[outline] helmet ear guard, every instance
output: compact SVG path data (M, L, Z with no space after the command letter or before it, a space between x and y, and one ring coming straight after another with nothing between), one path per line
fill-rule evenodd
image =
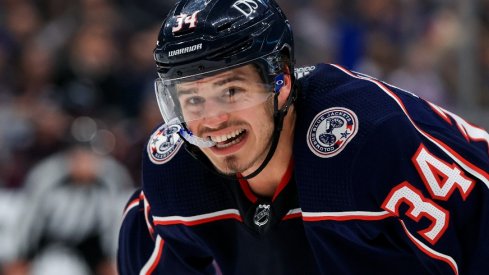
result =
M280 93L281 88L283 87L285 83L284 74L282 73L275 77L275 81L274 92L276 94Z

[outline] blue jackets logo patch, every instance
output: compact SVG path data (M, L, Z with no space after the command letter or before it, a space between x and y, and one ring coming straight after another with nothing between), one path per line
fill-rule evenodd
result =
M171 160L173 156L177 153L183 143L182 140L178 134L181 128L179 125L167 125L165 124L152 134L147 146L147 150L149 158L153 163L158 165L166 163Z
M322 158L327 158L332 157L340 153L353 138L356 134L358 130L358 119L355 113L348 109L340 107L334 107L325 110L318 114L313 120L309 127L307 134L307 143L311 151L316 155Z

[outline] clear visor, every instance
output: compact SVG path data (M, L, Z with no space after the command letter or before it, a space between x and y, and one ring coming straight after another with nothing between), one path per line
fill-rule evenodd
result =
M165 80L158 78L155 82L155 90L160 110L166 122L175 121L188 124L195 123L199 121L203 123L209 120L222 115L246 110L252 108L265 102L273 95L273 86L269 84L263 83L259 73L255 66L250 65L240 67L210 74L204 74L173 80Z

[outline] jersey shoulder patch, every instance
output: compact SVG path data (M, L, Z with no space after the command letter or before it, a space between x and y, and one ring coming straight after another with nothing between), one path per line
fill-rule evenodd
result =
M342 107L332 107L322 111L315 116L308 129L307 134L307 143L310 150L317 156L323 158L329 158L335 156L341 152L354 137L358 131L359 123L357 116L353 111Z
M152 163L159 165L164 164L168 162L174 157L181 147L183 143L182 139L178 133L181 128L180 126L175 124L171 125L163 124L152 134L148 142L147 147L147 152L148 156Z

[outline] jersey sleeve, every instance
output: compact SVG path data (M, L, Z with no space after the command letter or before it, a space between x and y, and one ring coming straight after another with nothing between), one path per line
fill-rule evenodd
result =
M149 260L156 245L156 243L149 231L144 217L143 204L140 198L141 190L137 190L131 197L124 211L123 218L119 234L119 242L117 254L117 264L118 270L120 275L131 274L139 274L142 269Z
M405 116L395 116L379 125L366 141L355 162L352 172L357 172L352 176L354 200L358 209L365 209L384 216L377 221L372 216L365 220L361 228L385 243L384 253L399 253L412 256L426 271L437 272L444 274L462 274L477 267L486 269L488 265L477 259L477 251L481 249L487 251L487 238L478 232L488 226L484 217L488 207L487 186L476 176L471 174L461 166L456 158L459 152L463 152L465 162L475 163L478 154L472 143L465 141L457 131L452 131L442 123L432 124L428 119L411 121ZM398 252L392 248L402 248Z
M316 239L321 245L314 244L316 255L323 255L327 259L336 259L326 268L342 273L355 273L361 270L370 274L385 272L393 274L419 274L429 272L435 274L460 274L478 269L488 269L488 264L476 255L487 255L488 239L484 232L488 225L485 218L489 204L487 187L482 179L470 170L486 175L488 161L478 161L479 152L456 132L443 137L435 131L448 135L449 131L442 130L442 123L435 128L425 120L413 126L413 122L401 114L392 114L377 124L361 143L350 163L331 159L328 169L342 174L336 178L335 185L348 186L350 192L346 199L349 203L342 209L304 214L308 234Z
M155 232L152 222L145 213L144 200L144 194L139 190L133 194L124 212L123 219L119 234L119 243L117 255L117 265L119 274L123 275L140 274L216 274L216 268L211 257L201 256L197 254L199 250L176 239L171 238L165 239L159 233Z
M434 260L417 247L408 234L407 230L423 229L427 226L425 220L418 224L401 215L397 216L381 207L391 188L405 181L416 182L416 171L411 162L411 157L420 141L416 134L401 117L397 114L393 114L380 123L363 142L363 146L357 150L356 156L348 162L337 161L333 157L327 166L329 170L326 174L336 175L333 185L348 186L349 192L343 203L344 207L311 212L304 208L303 217L307 233L317 258L319 257L324 264L319 267L324 271L334 274L424 274L429 270L436 270L442 274L450 274L451 268L446 262ZM406 230L403 225L408 226Z

